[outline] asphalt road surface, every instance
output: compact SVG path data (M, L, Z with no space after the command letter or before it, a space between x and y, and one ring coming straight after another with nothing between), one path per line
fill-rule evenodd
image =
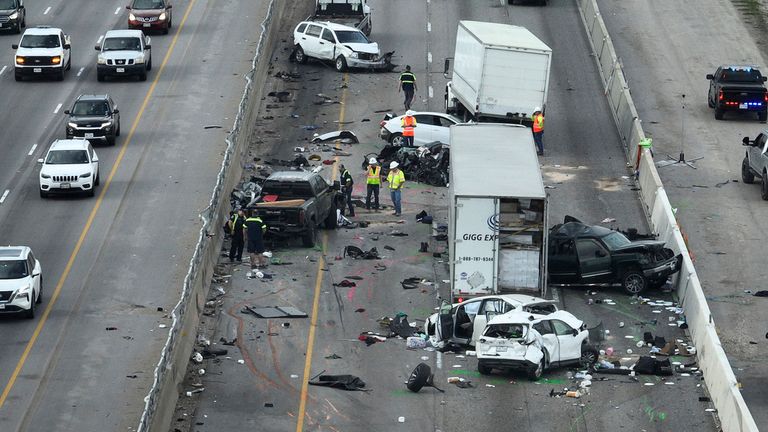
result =
M232 274L217 318L206 318L204 330L218 348L231 329L238 335L237 346L225 346L228 355L204 362L205 376L190 378L185 391L200 383L206 391L182 400L174 427L211 431L256 427L272 431L362 431L375 430L444 431L520 429L534 431L717 430L713 416L703 411L711 405L697 399L707 393L698 374L640 378L639 383L625 377L596 380L589 396L579 399L550 398L549 391L575 386L566 369L551 370L537 383L512 373L480 377L473 356L406 349L403 340L393 339L367 346L356 338L362 331L379 331L378 318L405 311L411 321L421 322L449 292L441 281L448 278L445 259L418 252L420 242L429 242L431 251L446 245L431 238L429 227L415 222L413 216L424 208L440 222L447 221L446 189L410 183L404 194L403 224L386 211L378 213L358 209L357 219L372 222L368 228L325 231L322 247L303 249L297 243L274 246L275 259L284 264L266 267L271 280L246 279L247 266L227 264L223 257L220 272ZM614 217L616 227L645 229L644 216L625 167L625 161L575 6L571 2L554 1L546 8L521 5L500 7L496 0L421 2L375 0L373 37L384 50L396 50L396 63L412 65L419 84L414 110L443 110L442 59L452 55L458 19L469 19L525 25L554 49L545 143L547 155L541 159L546 185L551 186L552 224L571 214L591 224ZM263 160L292 158L292 147L306 145L313 131L305 131L303 125L318 125L321 133L338 129L340 122L357 133L362 143L342 147L354 155L337 158L355 175L355 196L364 195L364 175L360 165L365 153L376 152L385 144L378 137L379 110L402 111L396 73L336 73L329 65L288 63L293 25L310 13L308 6L299 6L286 16L273 70L299 73L301 77L296 83L273 79L269 89L291 91L290 102L265 101L257 128L262 138L250 154ZM594 291L572 289L555 292L560 304L592 326L602 323L610 332L600 346L615 348L618 359L629 365L648 349L635 346L646 330L669 339L686 339L678 328L668 325L668 312L656 313L614 289ZM304 382L322 371L327 374L352 374L364 380L371 391L363 393L309 386ZM309 313L309 318L263 320L241 312L243 305L291 305ZM428 388L414 395L402 383L421 360L432 366L436 383L445 393ZM356 261L341 257L344 246L351 244L366 249L376 247L385 257L379 261ZM436 287L404 291L398 282L414 275L438 282ZM474 388L462 389L445 382L452 375L471 380ZM343 105L315 105L317 92L342 101ZM353 289L333 286L349 275L362 277ZM614 299L618 305L587 304L586 299ZM323 170L329 178L339 173L334 165ZM668 300L669 295L654 291L651 296ZM392 230L408 233L406 237L391 237ZM692 358L676 357L672 360L688 364ZM478 174L478 181L493 181Z
M768 380L765 299L749 293L764 289L766 279L764 268L764 246L766 239L766 203L760 199L760 186L741 183L740 168L745 152L741 144L742 136L753 138L766 127L753 116L727 115L725 120L717 121L707 103L708 82L704 76L723 64L768 65L765 41L756 37L763 34L766 27L766 11L761 1L714 1L666 3L662 2L632 3L608 0L598 2L623 64L645 130L654 140L654 152L656 161L665 160L668 153L676 157L682 148L687 158L704 157L695 163L698 169L676 166L660 167L659 172L696 259L695 264L724 348L742 388L742 393L758 426L768 424ZM686 94L686 110L682 111L681 94Z
M127 27L126 1L27 1L27 26L48 25L61 28L72 37L72 68L62 81L14 81L12 44L19 40L18 35L0 34L0 84L5 98L0 110L3 126L0 130L0 240L3 244L29 244L42 264L44 281L43 302L35 319L0 318L0 431L126 431L136 427L166 333L159 325L169 323L166 314L178 299L178 294L199 229L198 212L207 205L224 146L224 137L233 120L253 53L266 6L260 2L240 2L189 0L173 2L173 28L169 35L152 35L153 68L146 82L113 80L102 83L96 81L96 53L93 47L108 29ZM35 163L55 138L64 138L65 108L81 93L108 93L117 101L122 117L122 133L115 147L96 147L101 163L101 185L95 198L69 197L41 200L38 194L38 167ZM206 125L221 125L222 129L202 129Z

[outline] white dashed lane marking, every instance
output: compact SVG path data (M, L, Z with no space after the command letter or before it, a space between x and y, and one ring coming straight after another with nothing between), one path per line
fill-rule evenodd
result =
M46 15L50 12L51 8L50 6L46 8L43 14Z
M433 88L434 87L430 86L428 88L428 94L429 98L433 98L434 92L433 93Z
M432 61L432 56L431 52L428 52L427 59L430 64Z
M28 153L28 156L32 156L38 145L39 144L33 144L33 145Z
M82 72L83 74L84 68L85 67L81 67L78 72L77 75L78 77L81 76Z
M0 204L1 204L5 201L8 196L10 192L10 190L6 189L0 198Z
M4 73L8 66L3 66L1 70L0 68L0 75L2 75Z
M56 107L53 112L55 114L57 114L63 105L62 103L59 103Z
M116 8L116 9L114 14L116 15L120 12L121 8L120 7Z

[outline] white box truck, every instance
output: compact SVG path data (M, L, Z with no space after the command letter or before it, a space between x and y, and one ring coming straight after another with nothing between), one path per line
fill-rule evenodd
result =
M312 21L328 21L357 28L362 31L369 37L372 29L371 10L366 0L316 0L316 6L314 15L307 20Z
M547 294L547 286L548 202L530 128L520 125L482 123L453 125L450 131L451 156L449 193L449 248L452 300L492 294L534 292L544 298Z
M466 121L473 120L477 122L530 123L534 108L539 107L545 109L547 99L552 50L525 27L511 25L472 21L460 21L458 26L451 78L451 58L446 59L444 76L452 80L446 85L445 102L446 113L458 115Z

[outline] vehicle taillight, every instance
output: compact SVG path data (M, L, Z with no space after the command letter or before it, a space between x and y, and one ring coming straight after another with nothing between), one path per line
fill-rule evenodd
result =
M461 303L465 300L462 298L458 298L457 301L458 299L458 303Z
M764 102L768 103L768 92L767 92L765 93L764 94Z
M384 128L383 127L385 126L386 122L387 121L382 120L380 123L380 127Z
M724 98L723 91L721 90L719 90L718 97L719 100L723 100Z

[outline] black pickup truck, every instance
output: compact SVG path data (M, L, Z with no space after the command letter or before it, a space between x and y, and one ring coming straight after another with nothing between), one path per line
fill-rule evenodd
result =
M254 205L261 219L268 225L267 235L283 238L301 237L305 247L313 247L317 240L317 228L323 223L327 229L334 229L337 225L337 219L336 210L339 206L340 195L339 191L340 187L338 182L334 182L332 187L320 174L306 171L284 171L271 174L264 182L261 193L261 202Z
M707 74L706 78L710 81L708 96L708 106L715 109L715 118L722 121L725 111L757 112L759 121L768 120L768 92L764 84L768 78L762 75L756 66L720 66L714 74Z

